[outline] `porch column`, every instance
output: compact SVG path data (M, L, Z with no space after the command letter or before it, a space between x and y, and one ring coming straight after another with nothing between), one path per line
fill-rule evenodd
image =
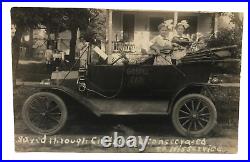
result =
M213 28L215 36L216 37L217 37L218 27L218 17L219 17L217 13L215 13L214 18L214 30Z
M107 38L106 38L108 42L107 43L107 47L106 52L108 55L112 54L112 10L108 9L107 12L108 12L107 15Z
M178 21L178 12L174 12L174 25L175 27Z

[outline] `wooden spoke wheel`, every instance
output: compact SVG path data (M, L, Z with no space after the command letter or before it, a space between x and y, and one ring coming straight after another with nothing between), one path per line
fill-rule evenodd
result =
M214 127L216 123L217 119L217 114L216 109L213 103L208 97L198 94L191 94L184 96L177 101L173 109L172 116L172 121L175 128L181 135L186 136L197 137L201 137L207 135Z
M64 126L67 119L67 109L64 103L61 98L60 98L56 95L52 93L46 92L38 92L29 97L25 102L23 106L22 112L22 116L24 121L31 131L36 132L34 133L41 134L52 135L59 131Z

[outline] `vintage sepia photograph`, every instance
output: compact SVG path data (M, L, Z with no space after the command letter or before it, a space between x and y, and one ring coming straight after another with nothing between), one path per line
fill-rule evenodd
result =
M87 153L198 153L211 154L236 154L238 150L238 132L242 43L244 14L239 12L184 11L180 10L173 11L152 9L147 10L84 8L27 7L12 7L10 11L11 19L11 41L13 88L14 136L15 152L64 152Z

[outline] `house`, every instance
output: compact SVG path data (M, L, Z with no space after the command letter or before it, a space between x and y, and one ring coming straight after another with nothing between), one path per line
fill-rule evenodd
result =
M165 20L172 19L174 22L174 24L182 20L187 20L190 26L187 30L187 33L190 35L198 32L204 34L213 32L218 31L221 26L230 26L230 22L227 21L231 20L226 15L222 16L219 14L208 12L194 12L162 11L124 10L111 10L109 9L104 11L107 14L106 19L106 43L103 39L102 50L106 52L106 54L110 55L120 53L122 49L122 51L127 53L130 58L137 57L141 58L141 50L149 47L149 43L152 38L158 34L158 25ZM33 38L33 52L37 55L42 54L46 50L48 37L52 36L48 36L45 29L33 29ZM61 51L63 51L67 54L69 54L69 49L71 36L71 32L68 30L57 34L57 38L54 37L56 44L56 48ZM76 46L76 57L78 57L79 50ZM80 30L78 30L77 39L80 35ZM77 44L80 42L77 40Z
M215 22L216 17L214 13L202 12L177 12L155 11L141 11L119 10L107 10L107 39L108 43L106 51L108 54L115 53L119 52L120 47L122 46L124 51L133 54L140 54L142 48L149 46L149 42L152 38L158 34L158 25L165 20L172 19L174 22L174 24L182 20L187 20L190 26L187 31L189 35L199 32L204 34L209 33L217 29L216 24L216 20Z

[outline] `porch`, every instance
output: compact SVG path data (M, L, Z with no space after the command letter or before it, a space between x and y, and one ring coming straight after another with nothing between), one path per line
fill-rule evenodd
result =
M177 12L155 11L140 11L118 10L107 10L107 39L106 54L113 54L120 53L121 51L125 52L129 54L129 56L135 55L142 54L141 49L149 49L149 41L158 34L158 25L165 20L169 19L173 19L175 24L183 19L187 20L190 26L186 32L190 35L194 34L198 32L203 34L207 34L211 32L216 30L216 25L215 21L216 17L214 13L198 12Z

